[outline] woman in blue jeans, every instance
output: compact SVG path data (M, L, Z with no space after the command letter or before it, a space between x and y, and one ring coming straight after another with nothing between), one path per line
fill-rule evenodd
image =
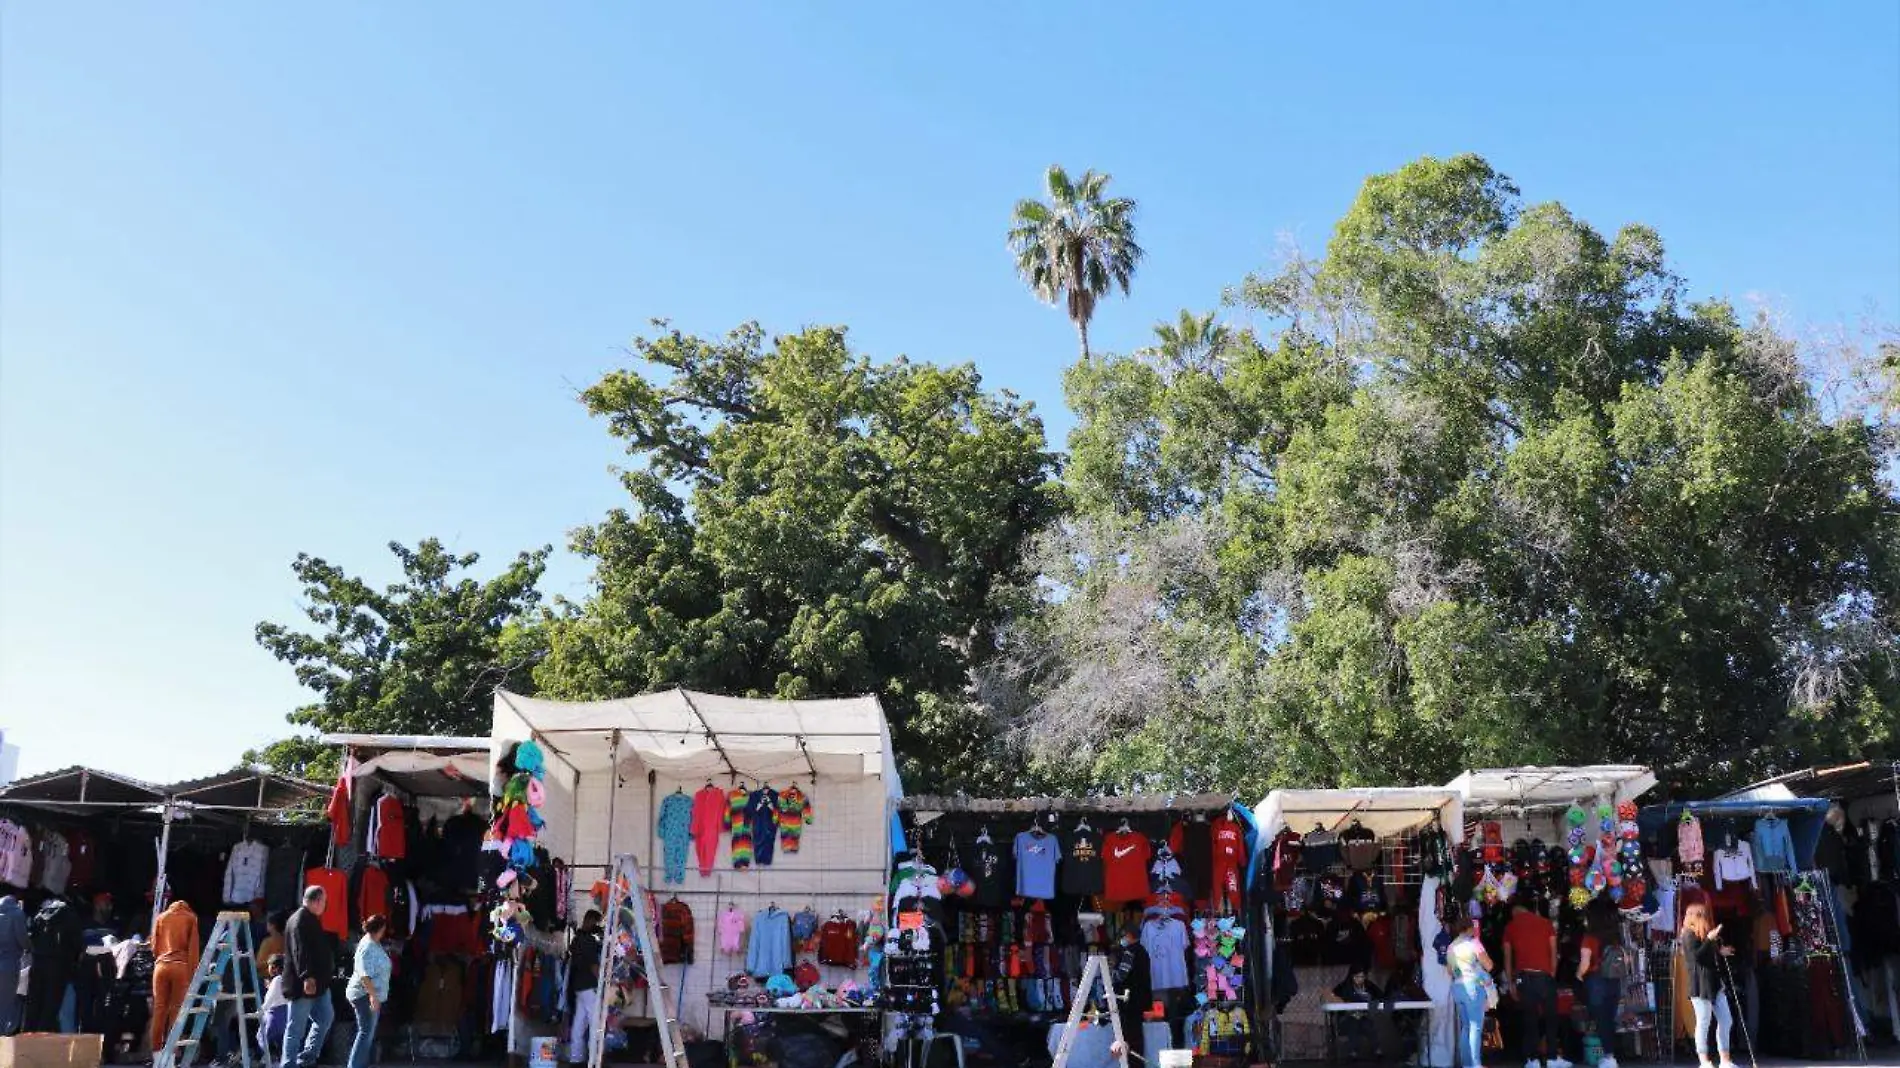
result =
M1613 965L1612 971L1626 972L1629 958L1620 919L1615 905L1603 896L1591 901L1585 917L1586 933L1581 941L1578 975L1582 979L1586 1003L1602 1048L1602 1056L1596 1068L1619 1068L1615 1056L1618 1015L1624 982L1623 975L1605 975L1604 964L1608 953L1620 962Z
M1478 1068L1482 1063L1482 1039L1490 992L1493 987L1491 976L1494 965L1478 936L1475 925L1469 917L1461 914L1452 923L1454 938L1447 951L1446 960L1453 978L1452 997L1458 1010L1460 1046L1463 1050L1463 1064L1470 1068Z
M369 1068L376 1029L382 1005L389 992L392 962L380 942L387 928L386 917L374 914L363 922L363 935L356 948L352 973L346 988L346 996L356 1017L357 1031L350 1048L347 1064L349 1068Z

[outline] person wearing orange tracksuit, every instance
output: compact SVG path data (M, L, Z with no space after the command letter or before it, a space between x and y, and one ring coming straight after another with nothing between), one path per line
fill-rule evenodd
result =
M152 939L154 959L150 1048L155 1055L164 1045L174 1025L199 963L202 949L197 916L185 902L175 901L154 921Z

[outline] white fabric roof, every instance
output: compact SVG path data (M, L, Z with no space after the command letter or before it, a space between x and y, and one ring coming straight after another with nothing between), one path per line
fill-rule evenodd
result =
M1336 832L1355 821L1382 837L1394 836L1431 822L1435 818L1454 843L1463 839L1462 796L1449 788L1356 788L1352 789L1298 789L1274 790L1256 806L1257 839L1263 849L1286 826L1303 833L1318 824Z
M1500 769L1477 769L1465 772L1446 786L1459 792L1468 808L1476 810L1568 806L1572 801L1606 799L1614 803L1633 800L1653 787L1658 781L1648 768L1636 765L1596 765L1573 767L1548 767L1534 766Z
M820 776L843 777L884 777L893 796L901 793L883 709L875 696L800 701L742 698L673 689L622 699L588 702L549 701L497 690L493 736L499 740L534 738L578 772L597 771L630 761L673 775L716 775L734 772L756 779ZM612 745L615 732L619 733L619 750Z

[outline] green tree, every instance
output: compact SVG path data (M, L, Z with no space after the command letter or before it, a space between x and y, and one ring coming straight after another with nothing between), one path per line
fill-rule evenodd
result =
M1137 241L1132 198L1105 196L1111 176L1088 169L1074 182L1060 165L1052 165L1045 174L1048 202L1023 198L1015 207L1007 240L1019 273L1039 299L1053 306L1061 301L1078 332L1082 359L1089 359L1088 327L1099 299L1117 285L1126 296L1143 251Z
M1216 323L1214 312L1198 314L1183 308L1174 323L1160 322L1154 328L1160 354L1175 364L1202 365L1219 354L1231 335L1229 327Z
M479 562L478 554L455 555L431 537L410 548L394 541L388 546L401 567L402 579L381 589L320 558L300 553L291 568L302 586L307 629L264 621L256 626L256 642L294 669L299 682L317 695L317 700L289 714L291 724L318 732L463 735L487 734L493 690L504 685L527 686L537 651L529 627L549 548L522 553L499 574L484 581L467 575ZM334 773L333 752L300 734L245 757L294 774L322 777Z
M632 502L574 536L574 549L594 562L593 594L581 605L561 604L549 624L550 655L534 672L543 693L570 699L611 697L680 684L717 692L795 698L876 693L889 713L907 781L926 786L970 774L1006 775L969 695L970 665L986 656L1005 605L995 590L1027 581L1023 547L1055 514L1054 462L1032 409L1008 394L986 393L974 368L873 362L849 349L844 329L816 328L771 339L750 323L717 340L690 336L659 323L657 335L633 343L641 365L609 374L582 395L638 462L621 476Z
M1827 402L1794 341L1718 302L1686 304L1655 232L1633 224L1607 239L1556 203L1522 206L1515 185L1476 156L1421 160L1368 180L1322 257L1248 279L1229 296L1262 330L1238 332L1209 363L1143 354L1078 362L1066 382L1078 418L1065 483L1078 512L1041 550L1055 592L1009 630L992 702L1047 761L1080 753L1085 775L1126 784L1381 784L1443 781L1466 765L1629 759L1651 763L1687 789L1725 784L1804 763L1893 753L1900 742L1900 510L1891 481L1896 438L1890 410ZM1082 724L1105 720L1116 729L1084 739Z

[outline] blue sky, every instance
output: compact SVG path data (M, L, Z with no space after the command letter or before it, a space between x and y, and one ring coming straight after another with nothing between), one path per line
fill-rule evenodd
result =
M1363 178L1423 154L1483 153L1533 200L1558 199L1606 231L1635 220L1657 227L1696 295L1764 296L1799 323L1900 310L1900 6L1870 0L1829 5L1637 4L1449 17L1432 5L896 5L368 4L7 4L0 20L0 723L29 773L78 762L166 780L216 770L273 736L303 694L251 637L256 621L295 619L298 595L287 566L299 550L386 578L386 541L435 535L495 562L593 520L621 498L607 469L621 454L573 399L655 315L696 331L843 322L870 354L977 363L989 383L1035 399L1055 435L1067 430L1058 381L1075 348L1069 324L1015 281L1001 241L1009 208L1051 162L1105 169L1136 199L1147 258L1132 300L1107 303L1092 330L1098 349L1131 348L1181 306L1212 307L1222 287L1270 262L1282 233L1317 250ZM583 593L585 567L563 556L546 583L549 593Z

